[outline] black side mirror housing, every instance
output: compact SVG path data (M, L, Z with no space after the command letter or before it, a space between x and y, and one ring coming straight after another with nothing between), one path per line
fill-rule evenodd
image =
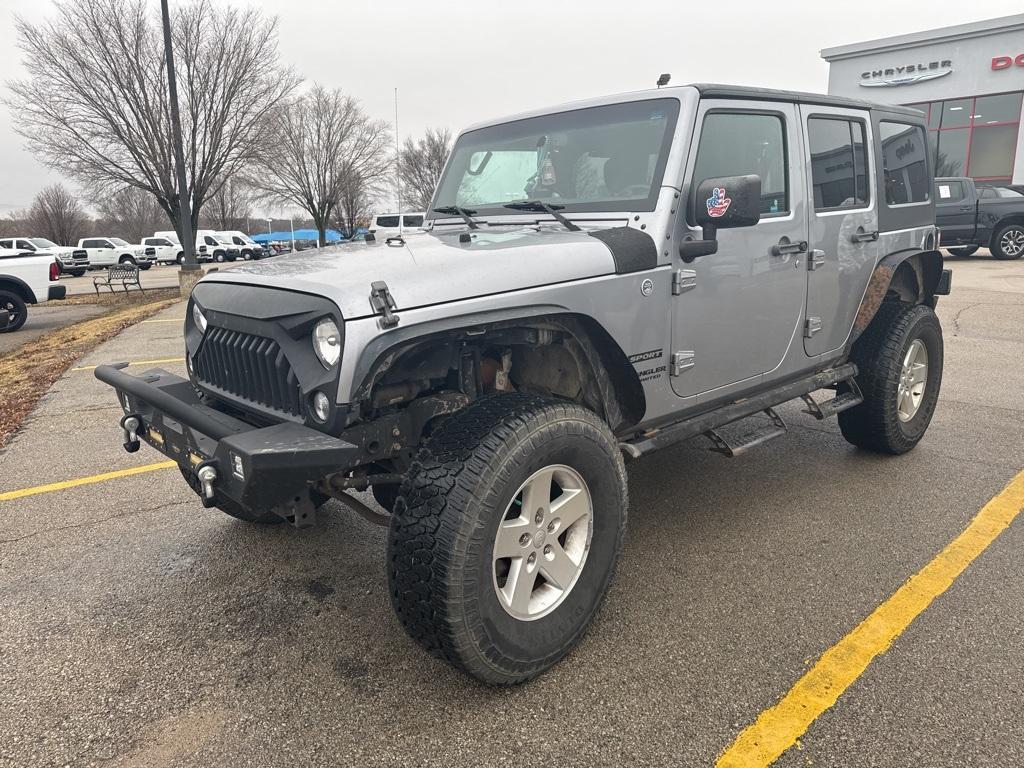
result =
M761 209L761 180L757 174L743 175L706 179L698 185L692 204L692 219L702 230L702 240L685 240L680 243L680 254L684 261L689 262L700 256L710 255L717 252L717 230L721 228L733 228L753 226L759 222Z

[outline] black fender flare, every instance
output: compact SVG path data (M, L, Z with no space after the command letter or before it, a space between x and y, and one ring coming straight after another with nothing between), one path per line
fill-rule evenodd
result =
M10 275L0 275L0 290L8 288L17 293L26 303L34 305L38 303L35 295L31 288L24 281L17 277Z
M939 250L927 250L910 249L889 254L878 262L870 278L855 319L849 343L856 340L870 324L891 288L898 291L904 300L917 304L927 304L934 307L936 294L943 273L943 258Z
M614 430L639 422L646 411L646 401L643 388L636 371L619 345L595 319L576 314L558 305L534 305L481 312L440 319L406 327L375 337L363 349L353 371L351 402L367 399L376 383L402 355L425 343L467 330L473 330L471 336L522 324L544 324L556 327L569 334L575 342L569 350L581 365L589 367L598 399L604 412L600 414Z

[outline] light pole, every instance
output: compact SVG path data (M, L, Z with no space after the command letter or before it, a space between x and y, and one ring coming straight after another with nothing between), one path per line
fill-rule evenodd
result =
M294 224L292 215L290 215L289 218L291 230L291 249L293 253L295 250L295 243Z
M173 144L176 168L176 181L178 189L178 204L181 223L181 243L184 257L179 273L179 286L182 293L187 294L202 275L202 271L195 258L190 205L187 186L178 100L176 77L174 65L168 0L161 0L161 7L167 74Z

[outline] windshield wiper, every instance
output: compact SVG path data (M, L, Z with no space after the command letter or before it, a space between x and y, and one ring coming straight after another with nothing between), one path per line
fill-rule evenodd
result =
M549 214L570 231L581 231L581 228L570 221L563 215L559 212L564 206L545 203L536 199L535 201L518 201L505 204L502 207L520 211L545 212Z
M477 212L474 210L452 205L453 206L445 206L431 209L432 211L445 215L461 217L471 229L479 229L477 222L472 218Z

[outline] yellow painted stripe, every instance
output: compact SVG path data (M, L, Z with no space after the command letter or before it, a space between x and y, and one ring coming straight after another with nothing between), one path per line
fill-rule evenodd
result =
M133 366L157 364L170 363L179 363L184 362L184 358L178 357L180 358L172 358L149 360L137 361L129 362L128 365ZM81 367L76 367L71 369L72 372L90 371L95 369L98 366L83 366Z
M850 685L863 673L875 657L885 652L891 644L932 601L947 590L961 573L1012 523L1024 506L1024 472L1020 472L1007 487L984 506L966 529L935 558L913 576L842 640L823 654L814 665L777 704L763 712L752 725L742 731L716 762L716 768L757 768L771 765L803 735L818 716L830 708Z
M165 461L152 464L129 468L90 476L12 491L0 493L0 502L14 500L36 495L77 487L169 468L176 466L176 461Z

